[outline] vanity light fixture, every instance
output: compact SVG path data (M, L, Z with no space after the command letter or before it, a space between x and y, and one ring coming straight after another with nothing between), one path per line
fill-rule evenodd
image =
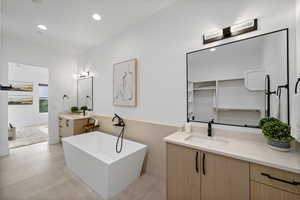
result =
M82 70L79 74L75 74L73 75L74 79L82 79L92 77L96 76L95 75L95 73L91 72L90 69L84 69L86 70Z
M95 21L99 21L103 18L98 14L96 13L92 15L92 16Z
M250 32L255 31L257 30L258 26L258 19L250 19L252 20L247 20L236 24L232 26L221 29L215 31L209 32L203 34L203 43L206 44L217 41L232 37Z
M38 28L39 29L43 31L46 31L47 29L48 28L44 25L41 24L37 26Z
M253 31L257 30L257 19L251 19L253 20L249 20L242 22L238 23L230 27L230 30L231 36L234 36L242 34Z
M223 29L219 29L217 30L211 31L204 33L203 38L205 44L208 43L216 41L221 40L224 38L223 33Z
M82 78L84 78L89 77L90 73L90 71L85 71L81 72L79 77Z
M43 0L32 0L33 3L37 3L38 4L43 3Z

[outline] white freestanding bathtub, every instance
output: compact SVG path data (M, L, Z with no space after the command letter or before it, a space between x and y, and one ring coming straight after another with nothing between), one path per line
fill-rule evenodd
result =
M62 139L65 158L67 166L88 185L104 199L108 199L119 193L137 178L140 176L141 170L145 155L146 149L145 145L124 139L123 149L121 153L117 154L115 148L117 137L100 132L93 132L76 136L67 137Z

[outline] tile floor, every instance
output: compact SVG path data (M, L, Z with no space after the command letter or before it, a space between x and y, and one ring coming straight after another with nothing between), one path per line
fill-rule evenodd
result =
M49 145L46 143L40 143L38 144L32 145L15 149L12 149L10 155L5 157L0 157L0 199L3 200L101 200L101 198L68 170L65 165L63 151L61 145ZM146 174L145 174L136 181L125 190L114 198L112 200L165 200L165 188L163 182L159 181L155 178Z

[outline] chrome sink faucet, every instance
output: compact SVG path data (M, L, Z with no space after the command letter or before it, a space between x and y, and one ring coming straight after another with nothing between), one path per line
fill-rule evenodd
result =
M214 123L214 119L213 119L209 121L208 124L208 137L212 137L212 124Z

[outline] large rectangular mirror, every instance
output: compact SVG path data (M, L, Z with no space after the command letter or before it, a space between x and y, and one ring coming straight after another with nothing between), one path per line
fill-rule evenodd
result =
M82 78L77 80L77 102L79 109L84 106L86 106L90 111L93 110L93 77L90 77L86 78Z
M289 123L289 88L288 43L288 29L282 30L226 44L187 53L187 121L207 122L213 119L215 123L230 125L252 127L257 127L258 123L261 118L270 116L278 118L285 122Z

